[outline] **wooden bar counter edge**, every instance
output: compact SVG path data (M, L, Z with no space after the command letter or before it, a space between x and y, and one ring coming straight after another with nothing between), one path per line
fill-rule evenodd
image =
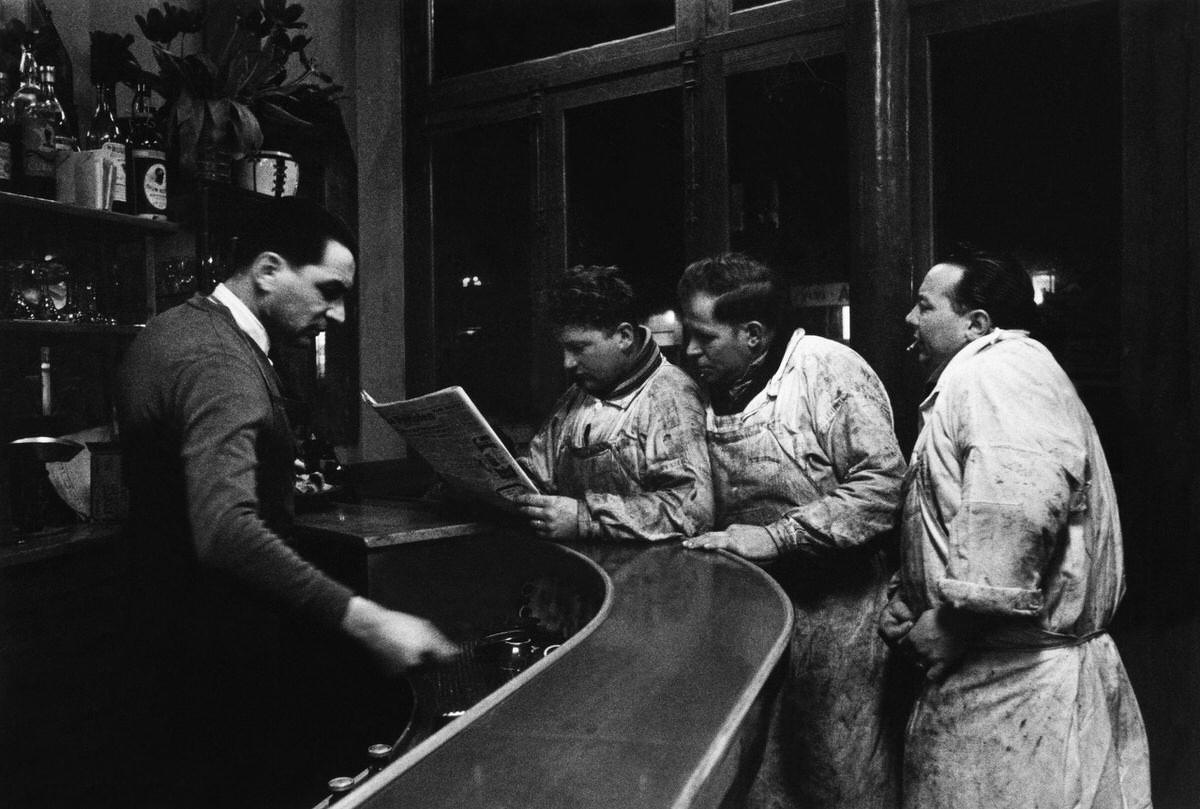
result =
M498 689L338 802L338 809L397 807L643 807L647 809L736 806L743 797L759 755L793 621L790 602L775 581L761 569L730 554L690 551L672 543L653 546L554 544L555 552L583 557L605 581L606 595L596 616L560 648ZM485 523L440 518L421 505L373 503L300 516L298 530L374 554L392 546L418 542L448 542L494 530ZM541 542L511 534L501 541Z

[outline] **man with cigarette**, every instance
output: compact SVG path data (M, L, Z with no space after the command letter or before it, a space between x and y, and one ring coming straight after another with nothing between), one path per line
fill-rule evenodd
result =
M1069 378L1044 346L1027 336L1036 316L1031 278L1017 262L1003 255L963 249L928 271L907 319L932 389L920 406L921 427L905 489L900 585L880 619L880 633L917 663L927 680L908 725L904 767L904 806L913 809L1150 807L1147 741L1138 706L1115 645L1106 631L1124 591L1121 533L1113 484L1098 435Z

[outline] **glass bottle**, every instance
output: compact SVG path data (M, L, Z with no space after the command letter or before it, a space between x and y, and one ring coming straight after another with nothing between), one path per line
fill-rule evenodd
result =
M21 54L19 63L17 88L9 98L13 115L18 117L32 104L40 97L40 83L38 77L38 68L36 59L30 46L23 43L21 49Z
M59 92L59 101L64 110L66 131L59 134L75 136L79 129L74 101L74 76L70 54L53 20L52 15L44 0L34 0L28 4L29 22L33 38L33 47L39 63L55 66Z
M65 158L63 152L79 151L78 141L73 135L62 105L57 96L57 70L54 66L43 65L38 69L45 96L43 102L44 108L43 117L50 121L53 127L55 154L53 158L56 191L55 198L61 201L75 202L74 177L61 176L58 170Z
M125 173L126 153L126 139L120 129L112 102L115 91L112 86L98 83L94 85L96 100L96 106L84 137L84 148L89 150L104 149L115 164L115 175L112 192L112 210L127 214L129 207L127 202Z
M56 136L71 137L71 131L67 123L67 118L63 107L57 96L56 88L57 82L57 69L51 65L42 65L39 69L39 76L44 95L43 102L46 111L45 115L53 123Z
M17 137L18 132L12 110L10 95L11 91L7 74L0 71L0 191L14 191L15 180L14 173L14 141Z
M46 94L39 78L38 65L30 47L26 44L22 49L20 66L21 84L10 99L20 133L20 167L18 171L18 190L24 194L52 199L55 195L55 166L54 141L55 135L51 109L46 104Z
M118 138L119 134L115 112L109 105L108 94L104 85L97 83L94 87L96 105L87 128L84 134L83 143L85 149L92 150L101 148L104 144Z
M168 197L165 143L155 123L151 106L149 84L138 81L131 111L131 128L127 150L127 193L133 204L133 213L139 216L157 219L166 219Z

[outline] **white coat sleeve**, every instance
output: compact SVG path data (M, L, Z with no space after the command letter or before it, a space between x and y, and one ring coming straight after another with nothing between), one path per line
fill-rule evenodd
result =
M1087 451L1066 419L1053 388L1024 369L991 369L991 373L976 374L971 383L957 387L949 412L956 414L951 424L962 473L961 507L949 524L947 575L938 585L943 598L953 606L974 612L997 615L1037 615L1044 607L1043 575L1061 544L1068 518L1073 490L1083 478Z

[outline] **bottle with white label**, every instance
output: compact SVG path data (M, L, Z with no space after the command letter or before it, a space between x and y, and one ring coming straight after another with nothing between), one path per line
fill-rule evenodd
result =
M138 216L157 219L167 219L168 196L166 151L164 141L155 124L151 107L149 85L140 81L136 86L131 117L131 128L127 149L128 158L126 162L126 193L133 206L133 212Z
M112 189L112 210L123 213L129 212L129 206L127 202L125 173L126 153L125 139L120 130L111 100L113 96L113 86L96 83L95 87L96 107L84 137L84 148L90 150L103 149L113 161L115 173Z

